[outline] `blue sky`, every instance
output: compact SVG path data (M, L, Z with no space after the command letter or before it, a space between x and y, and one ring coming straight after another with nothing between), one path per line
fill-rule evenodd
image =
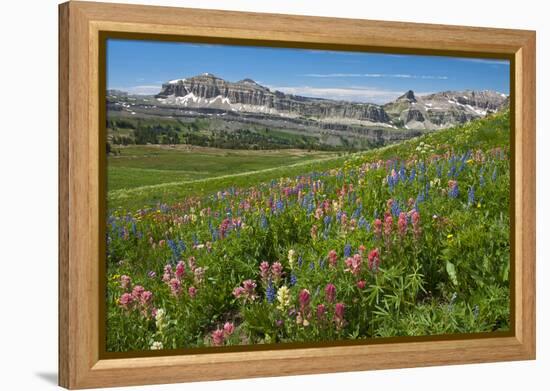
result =
M431 56L404 55L256 47L109 39L107 43L107 89L119 89L138 94L154 94L159 92L162 84L169 80L194 76L201 73L208 72L227 80L234 81L250 78L269 88L299 95L366 102L385 103L394 99L411 88L418 95L447 90L492 90L509 94L509 62L504 60L489 60Z

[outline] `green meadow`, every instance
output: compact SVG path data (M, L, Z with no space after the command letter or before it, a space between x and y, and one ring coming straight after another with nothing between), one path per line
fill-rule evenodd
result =
M241 186L259 181L269 180L287 175L296 175L306 171L330 167L336 167L343 162L348 155L341 153L287 149L275 150L231 150L183 145L174 146L160 145L134 145L123 147L117 147L114 153L108 156L107 181L109 208L125 207L136 208L153 205L158 202L176 202L183 196L204 194L209 191L215 191L226 186L237 185Z

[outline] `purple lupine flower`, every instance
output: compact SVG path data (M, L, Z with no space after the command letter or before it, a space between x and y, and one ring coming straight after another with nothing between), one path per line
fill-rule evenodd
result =
M296 285L297 281L297 277L293 272L290 277L290 285L292 286Z
M266 298L268 303L271 304L274 302L276 295L276 290L271 280L270 278L266 289Z
M473 205L475 201L475 196L474 187L472 186L470 186L468 193L468 205Z
M351 254L351 246L350 244L346 244L344 248L344 257L348 258Z

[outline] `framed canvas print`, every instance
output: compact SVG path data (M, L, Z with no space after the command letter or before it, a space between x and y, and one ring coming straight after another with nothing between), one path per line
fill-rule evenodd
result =
M60 385L69 388L83 388L528 359L535 359L535 32L528 31L94 3L72 1L60 5L60 246L60 348L59 355Z

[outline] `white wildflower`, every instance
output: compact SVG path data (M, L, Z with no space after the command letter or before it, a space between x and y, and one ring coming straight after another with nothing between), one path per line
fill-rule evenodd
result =
M165 312L162 308L161 308L156 311L155 320L156 327L158 331L162 332L166 325Z
M278 304L277 308L282 311L284 311L290 304L290 292L288 287L284 285L278 289L277 294L277 300L279 304Z
M291 268L293 268L294 264L294 263L296 260L296 252L292 249L291 248L288 252L288 261Z

